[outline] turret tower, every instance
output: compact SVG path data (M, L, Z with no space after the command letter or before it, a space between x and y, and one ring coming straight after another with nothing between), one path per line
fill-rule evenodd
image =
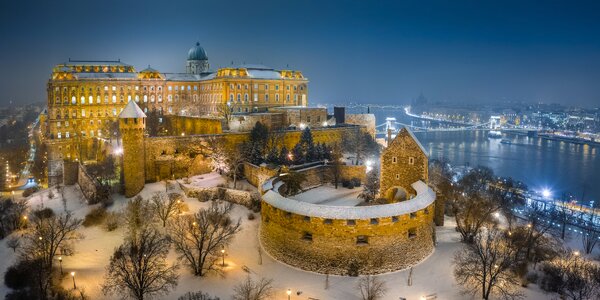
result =
M139 193L143 188L145 183L145 172L144 139L145 121L146 115L133 100L128 103L119 115L119 126L122 134L123 154L123 161L124 191L126 197L132 197Z

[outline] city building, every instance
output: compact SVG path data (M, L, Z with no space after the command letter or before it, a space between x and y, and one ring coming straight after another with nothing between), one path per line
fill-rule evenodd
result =
M208 57L205 50L198 43L188 51L185 73L164 73L149 67L137 72L134 67L119 60L113 61L93 61L71 60L55 66L47 85L48 105L44 135L49 154L49 176L59 176L63 168L63 161L96 161L102 156L103 144L112 138L118 138L118 116L128 102L134 101L144 113L156 112L160 115L199 116L220 116L224 109L234 113L264 112L270 107L306 107L308 102L308 81L300 71L288 70L278 70L260 65L245 65L222 68L210 72Z

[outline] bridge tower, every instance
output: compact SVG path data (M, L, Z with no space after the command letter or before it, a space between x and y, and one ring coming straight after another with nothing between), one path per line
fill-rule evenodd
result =
M396 132L396 126L395 128L396 122L396 118L392 117L388 117L387 116L385 125L386 133L386 143L389 147L389 145L393 138L393 133Z

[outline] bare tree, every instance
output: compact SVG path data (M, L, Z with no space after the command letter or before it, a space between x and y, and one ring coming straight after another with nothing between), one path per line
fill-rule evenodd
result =
M24 243L20 250L21 259L26 261L33 262L35 276L31 276L36 282L40 295L46 296L51 282L51 275L54 259L59 249L63 251L70 248L73 241L81 239L82 235L77 233L77 230L81 224L81 219L77 219L69 212L59 215L52 214L48 216L36 215L32 217L28 232L24 235Z
M335 188L337 189L341 176L341 170L343 153L341 147L337 142L333 144L330 155L331 161L331 170Z
M16 250L20 245L20 240L18 236L13 235L7 240L6 244L9 248L13 249L13 252L16 252Z
M540 285L544 290L557 293L561 295L561 299L583 300L592 299L596 299L600 292L600 267L595 263L580 257L578 253L567 250L560 256L549 262L545 262L542 266L543 275L540 281Z
M385 282L374 276L369 275L359 279L357 286L363 300L375 300L382 299L385 295L387 290L385 286Z
M217 104L217 111L219 116L225 121L227 128L228 129L233 116L233 112L234 108L233 106L233 102L223 102L219 104Z
M221 203L213 202L209 208L202 209L193 215L179 216L173 219L168 226L169 235L181 260L184 260L195 276L203 276L208 270L214 270L214 263L219 256L219 251L229 244L233 237L240 229L241 223L240 219L234 224L230 217L230 212L233 207L231 203Z
M582 220L581 225L582 223L582 228L581 232L583 249L586 254L590 254L593 250L600 239L600 226L592 221L593 215L590 215L590 219Z
M249 274L246 279L234 288L233 300L263 300L268 299L273 295L272 279L261 278L257 281L253 280Z
M456 220L458 233L460 233L463 241L467 243L472 243L476 235L484 225L494 223L493 213L501 209L502 203L495 198L493 193L488 192L488 183L494 179L493 173L490 169L482 167L478 167L467 174L459 181L453 201L451 203L451 208Z
M151 200L151 204L154 211L157 216L162 222L163 227L166 227L167 221L180 213L182 204L180 199L178 198L179 194L172 193L167 196L166 194L161 192L157 192L152 196Z
M194 292L188 292L185 294L179 297L178 300L220 300L220 298L211 296L207 293L201 291L198 291Z
M469 293L475 295L480 291L482 299L490 299L491 294L503 299L519 299L524 296L518 291L519 281L517 277L511 270L511 268L515 262L515 249L509 246L505 239L504 233L494 228L483 228L474 238L473 243L469 244L455 254L454 261L455 268L454 273L456 280L463 286L465 293Z
M128 202L124 214L124 221L127 226L129 234L133 236L140 230L154 222L154 215L152 206L149 202L138 195L133 199Z
M102 287L104 295L117 294L123 296L125 292L128 298L141 300L150 298L156 296L165 295L177 285L178 276L177 271L177 265L173 265L169 266L165 261L169 251L170 245L169 239L165 236L161 234L152 226L142 228L135 236L127 237L124 243L117 248L111 257L109 265L106 270L105 281Z
M365 184L362 192L357 196L367 202L373 201L376 197L379 191L379 187L380 183L379 178L379 169L374 168L368 172Z

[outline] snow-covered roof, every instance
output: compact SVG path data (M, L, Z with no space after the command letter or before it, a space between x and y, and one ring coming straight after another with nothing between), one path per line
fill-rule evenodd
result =
M75 73L78 79L114 79L116 78L121 79L137 79L137 73L129 72L78 72L80 73Z
M314 204L300 201L284 197L274 190L269 190L262 196L264 201L272 206L285 211L299 215L329 219L360 219L383 218L408 214L425 208L432 204L435 200L435 192L422 181L417 181L411 185L417 192L417 196L408 200L396 203L380 205L366 206L356 206L352 207L346 206L331 206Z
M146 116L145 114L133 100L130 100L123 110L121 112L119 115L119 118L145 118Z

